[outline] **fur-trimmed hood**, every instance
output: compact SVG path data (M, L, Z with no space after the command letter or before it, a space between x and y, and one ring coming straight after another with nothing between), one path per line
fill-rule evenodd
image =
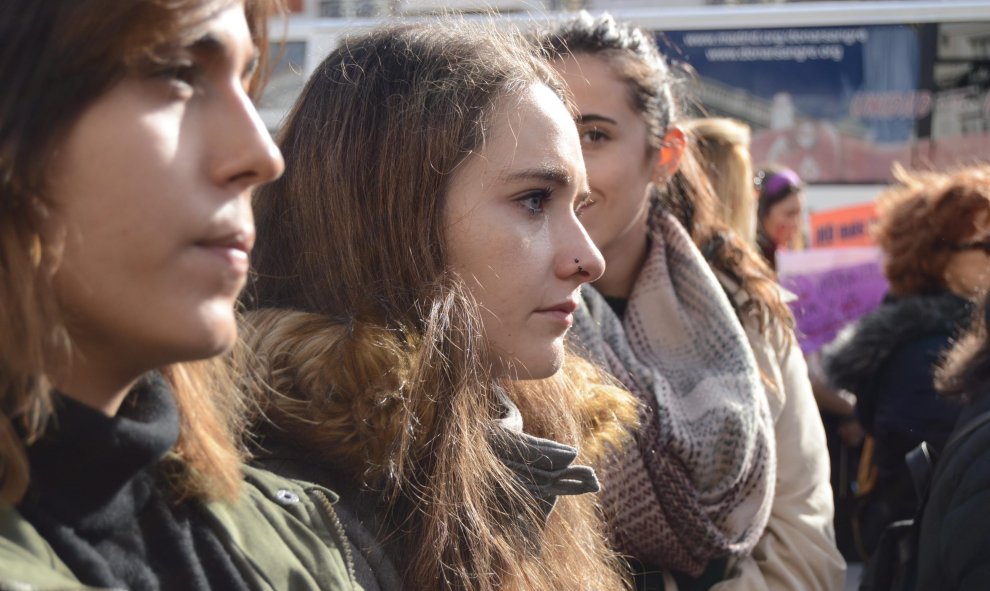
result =
M261 410L275 425L274 430L291 443L326 452L325 460L357 476L372 466L383 470L392 460L393 441L425 428L437 420L435 404L408 398L416 377L414 371L420 345L417 339L397 331L358 322L342 325L317 314L285 310L267 310L248 313L247 341L258 365L254 373L262 385ZM540 401L569 394L566 408L573 412L578 430L574 438L562 442L580 449L578 460L595 466L605 459L609 449L621 446L636 422L637 406L632 395L611 383L608 378L585 360L570 356L563 370L554 379L505 383L509 398L521 410L522 425L527 434L559 440L561 433L554 433L552 411L541 407ZM419 432L411 436L429 439L432 434Z
M922 338L935 335L954 336L969 323L973 308L971 302L948 291L934 294L888 299L878 308L841 332L834 341L823 350L823 368L829 384L834 388L847 390L861 397L874 398L875 376L892 355L903 345Z
M433 338L371 322L338 322L312 313L269 309L247 313L246 342L257 355L258 372L251 388L268 420L261 444L273 453L261 454L265 460L293 459L306 470L291 475L320 484L327 478L342 495L340 505L352 511L347 532L368 564L357 575L363 581L380 577L416 588L545 589L592 588L620 589L621 577L602 533L605 529L596 495L581 494L598 489L592 466L600 463L609 447L620 447L638 413L633 395L610 384L586 362L572 357L552 379L512 381L494 379L479 367L480 356L449 360L468 349L447 347L445 326ZM488 579L466 585L437 579L440 572L489 573Z

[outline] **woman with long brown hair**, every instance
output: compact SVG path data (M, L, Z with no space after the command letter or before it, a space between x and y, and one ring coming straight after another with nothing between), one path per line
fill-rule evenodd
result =
M585 13L541 35L539 45L567 82L575 103L592 200L581 220L608 263L605 274L585 291L574 332L584 346L642 400L641 424L635 443L623 447L620 460L603 473L603 500L619 549L632 558L640 588L717 589L833 589L841 585L844 564L835 547L831 528L832 504L824 439L802 357L794 342L789 311L781 301L772 274L753 249L718 218L718 204L689 138L677 125L681 112L678 77L646 33L604 16L596 19Z
M259 369L253 388L265 417L259 453L273 470L331 485L343 495L338 509L354 547L359 579L366 589L616 589L623 586L597 517L595 472L590 467L636 414L629 394L603 383L590 367L566 356L563 339L573 320L579 286L602 275L603 261L577 219L588 192L579 141L555 74L520 43L484 27L447 23L386 28L346 40L317 68L290 114L279 141L288 164L285 176L255 195L260 237L246 318Z
M0 588L258 589L351 588L344 551L325 524L332 514L316 504L328 495L242 465L240 394L219 363L209 360L231 348L236 338L235 301L244 283L254 230L249 197L251 188L279 176L283 162L251 102L271 6L265 1L80 0L57 2L9 0L0 7L0 72L6 88L0 97L0 418Z

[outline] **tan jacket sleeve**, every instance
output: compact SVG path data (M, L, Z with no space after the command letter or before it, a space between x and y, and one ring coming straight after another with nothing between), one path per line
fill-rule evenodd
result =
M746 329L758 364L769 386L770 406L775 418L775 438L777 445L777 480L771 514L765 532L750 556L737 561L729 568L732 578L711 588L718 591L839 590L843 588L846 564L836 547L833 526L834 507L830 479L829 460L821 418L813 397L805 359L794 337L782 329L775 331L771 341L752 327Z

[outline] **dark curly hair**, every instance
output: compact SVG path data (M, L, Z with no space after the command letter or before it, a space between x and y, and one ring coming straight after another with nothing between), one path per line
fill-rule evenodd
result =
M954 254L953 247L976 232L975 217L980 214L990 215L990 164L964 168L950 173L909 171L895 165L894 174L897 183L878 198L878 221L873 234L886 255L885 270L892 295L903 296L932 292L946 288L945 269Z
M606 58L629 89L629 99L635 111L641 115L649 130L650 147L658 149L670 123L680 117L681 108L677 91L684 78L667 64L653 40L639 29L616 21L607 13L595 19L587 11L581 11L577 16L550 30L541 31L536 38L537 47L545 58L552 61L567 55L599 55Z

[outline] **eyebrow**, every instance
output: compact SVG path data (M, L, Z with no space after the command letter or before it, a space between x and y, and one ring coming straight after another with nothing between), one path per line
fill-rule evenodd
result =
M571 184L574 178L562 168L547 166L522 171L503 176L503 180L507 181L528 180L541 180L553 184L564 186ZM586 184L578 189L575 201L582 202L591 198L592 194L589 186Z
M206 33L190 44L188 50L208 61L220 59L228 60L232 59L230 48L220 37L213 33ZM248 78L254 74L259 62L259 50L257 46L252 46L252 54L245 66L241 74L241 78Z
M524 170L501 176L504 181L531 180L540 180L559 185L567 185L573 183L573 178L565 169L552 166L541 167Z
M576 118L576 122L582 124L590 123L595 122L604 122L612 124L617 126L617 121L611 118L602 115L594 114L589 114L585 115L582 115Z

